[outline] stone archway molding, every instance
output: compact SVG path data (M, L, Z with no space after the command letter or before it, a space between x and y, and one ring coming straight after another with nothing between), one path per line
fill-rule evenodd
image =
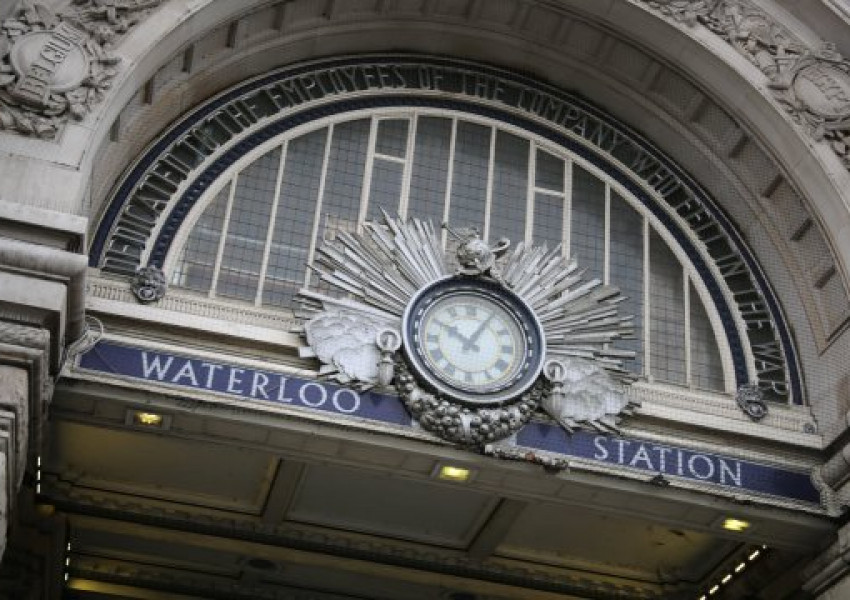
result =
M103 99L123 60L111 51L116 41L161 4L164 0L149 0L139 3L104 5L94 0L85 0L60 10L53 10L47 4L20 1L12 16L0 23L0 128L42 138L53 138L67 119L81 120ZM775 99L814 140L827 142L846 168L850 170L850 61L839 54L828 40L814 48L773 15L750 0L631 0L660 16L690 28L702 27L716 35L758 68L767 78ZM207 3L194 2L196 10Z

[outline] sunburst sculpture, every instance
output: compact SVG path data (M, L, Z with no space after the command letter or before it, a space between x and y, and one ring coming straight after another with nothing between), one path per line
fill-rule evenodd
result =
M626 398L623 387L635 378L622 365L634 353L614 348L611 342L632 335L631 317L618 315L618 305L624 298L617 288L584 278L584 271L557 246L551 250L520 243L510 252L508 239L490 246L473 231L462 233L448 229L457 242L457 267L453 273L437 232L429 221L395 218L384 213L382 222L367 222L362 233L341 232L318 248L314 268L323 283L340 295L305 289L299 291L305 343L299 354L320 360L320 376L360 389L394 386L421 426L449 441L478 446L515 434L540 408L569 431L584 425L600 430L616 430L619 416L632 413L637 405Z

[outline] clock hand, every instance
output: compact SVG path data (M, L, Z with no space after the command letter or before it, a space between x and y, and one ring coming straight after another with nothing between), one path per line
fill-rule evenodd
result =
M469 343L469 339L461 333L457 327L453 325L449 325L442 321L438 319L433 319L436 323L446 329L450 336L456 337L464 343L464 347Z
M479 347L474 342L474 341L462 334L457 326L450 325L440 320L435 318L434 322L446 329L450 336L455 337L463 343L462 350L464 351L471 349L478 351Z
M463 348L464 351L472 348L478 351L478 347L475 343L480 336L483 332L483 331L495 315L492 311L486 319L485 319L468 340L464 343Z

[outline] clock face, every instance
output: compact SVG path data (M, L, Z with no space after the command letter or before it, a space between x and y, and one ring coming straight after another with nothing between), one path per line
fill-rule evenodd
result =
M542 360L542 338L539 325L528 307L513 293L491 282L466 278L450 278L433 284L415 297L408 308L405 319L405 348L411 363L432 386L452 398L474 404L498 404L517 396L531 385L539 373Z

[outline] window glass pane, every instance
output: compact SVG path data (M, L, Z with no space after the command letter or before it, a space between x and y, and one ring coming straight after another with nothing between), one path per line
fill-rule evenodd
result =
M408 127L408 119L380 119L378 123L376 146L376 152L378 153L401 158L404 158L406 151Z
M403 169L403 164L396 162L375 158L373 167L369 198L368 213L368 219L373 220L381 218L381 208L391 215L397 215L399 208Z
M213 273L230 187L227 183L205 210L195 225L184 246L181 257L171 279L173 284L182 287L203 292L209 292L213 277Z
M554 156L544 151L538 150L536 154L536 177L535 186L555 191L562 192L564 187L564 160Z
M587 278L602 278L604 262L605 186L603 182L577 165L574 165L573 178L572 209L570 234L571 244L570 255L577 260L580 267L587 269Z
M491 128L473 123L458 122L457 129L449 224L459 228L476 227L483 232L484 214L485 210Z
M327 128L297 138L289 143L285 162L284 173L263 292L263 303L281 306L289 306L295 293L302 287L320 182Z
M361 119L335 125L332 137L326 186L324 194L322 212L322 223L323 227L321 239L329 239L332 231L338 230L355 231L360 207L360 201L368 143L369 119Z
M692 385L697 388L718 391L724 391L724 382L722 362L714 333L705 308L692 283L691 282L689 293L691 328L691 361Z
M493 174L493 189L489 238L493 242L503 237L510 239L514 245L524 240L528 187L528 165L529 141L499 130L496 137L495 160Z
M429 220L437 227L443 222L445 195L448 176L448 168L451 132L451 121L445 118L423 117L418 120L408 205L408 215Z
M636 352L634 361L625 361L625 367L636 373L643 373L643 290L644 268L643 245L643 218L617 194L612 193L610 211L610 248L609 253L610 275L609 279L611 284L618 287L626 298L619 306L620 316L632 315L636 339L615 341L614 347Z
M686 384L685 361L685 339L684 288L682 266L664 241L655 231L651 229L650 240L650 335L651 373L657 380L679 384Z
M216 292L219 295L246 300L255 300L259 279L259 275L267 233L280 159L280 147L259 158L239 174L233 201Z
M564 205L564 199L559 196L537 193L535 197L533 229L533 244L540 245L545 243L550 250L563 241Z

